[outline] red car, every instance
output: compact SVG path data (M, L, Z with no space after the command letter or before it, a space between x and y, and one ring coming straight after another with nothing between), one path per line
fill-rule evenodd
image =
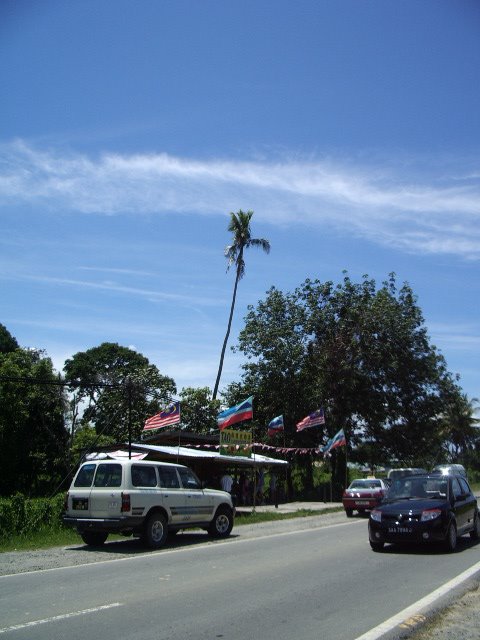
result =
M367 510L372 510L378 505L385 495L388 489L388 486L385 480L374 478L354 480L344 492L342 499L343 504L347 517L352 517L354 509L360 514L362 514Z

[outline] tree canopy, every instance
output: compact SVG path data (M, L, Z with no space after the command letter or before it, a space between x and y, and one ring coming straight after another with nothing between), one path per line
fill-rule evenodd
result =
M6 354L15 351L19 346L17 341L11 334L4 325L0 323L0 353Z
M64 372L71 389L76 391L79 400L87 403L82 422L93 425L98 435L111 436L118 441L127 441L128 437L138 438L143 428L146 417L153 415L170 402L177 389L172 378L160 374L156 366L151 364L145 356L133 350L114 343L105 342L98 346L76 354L65 363Z
M343 427L350 446L367 456L373 466L395 459L409 465L436 459L444 441L439 419L461 392L447 368L445 360L430 341L416 297L407 283L398 288L394 274L378 288L374 280L365 275L360 283L354 283L346 273L341 284L307 280L292 293L285 294L273 287L255 307L250 306L236 348L246 356L241 383L230 386L234 396L254 394L257 399L256 414L261 424L266 425L276 415L283 414L289 441L309 446L320 443ZM295 431L295 423L320 406L325 408L326 424L324 429L308 429L298 435Z
M207 387L195 388L187 387L182 389L179 395L181 403L181 420L182 428L192 432L208 434L217 429L217 416L219 412L220 402L217 400L211 400L211 390Z
M0 467L2 471L1 494L8 495L18 491L30 496L45 495L58 489L67 472L68 448L68 434L64 424L64 415L66 404L65 393L53 368L51 360L38 350L16 348L0 354Z

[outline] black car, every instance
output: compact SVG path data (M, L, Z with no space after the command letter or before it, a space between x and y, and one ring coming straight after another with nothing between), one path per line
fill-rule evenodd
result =
M466 479L458 475L443 476L431 474L398 478L393 483L381 504L371 512L369 520L369 539L371 548L375 551L380 551L386 543L420 543L441 542L448 551L454 551L457 543L457 537L469 533L472 539L476 540L480 539L480 516L476 499Z

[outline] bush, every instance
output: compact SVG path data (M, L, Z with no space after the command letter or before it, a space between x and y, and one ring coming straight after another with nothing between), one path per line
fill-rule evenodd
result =
M51 498L27 498L22 494L18 493L9 498L0 498L0 538L9 537L15 535L24 535L36 532L40 529L46 527L52 530L57 530L63 527L61 516L63 510L64 498L64 494L59 494Z

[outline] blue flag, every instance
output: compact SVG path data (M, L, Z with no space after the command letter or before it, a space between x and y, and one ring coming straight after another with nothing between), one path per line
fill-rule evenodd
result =
M327 444L322 447L320 447L320 451L324 454L324 456L328 454L334 448L342 446L346 446L346 441L345 434L342 428L336 435L327 442Z
M231 425L245 420L253 418L253 396L250 396L249 398L231 408L225 410L218 414L217 421L219 429L222 430Z
M268 426L268 436L271 437L277 433L282 432L284 429L283 415L281 415L271 420Z

